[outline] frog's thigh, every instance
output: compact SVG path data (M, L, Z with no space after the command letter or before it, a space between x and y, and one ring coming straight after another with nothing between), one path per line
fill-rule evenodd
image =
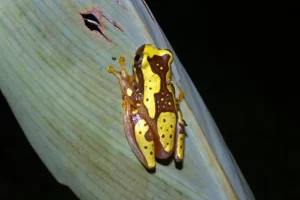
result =
M137 144L147 163L148 167L149 168L153 168L155 165L156 164L155 159L154 140L149 128L149 124L147 124L146 120L142 119L140 119L135 123L134 128L134 132Z
M138 128L141 127L136 125L138 124L142 124L140 123L144 121L140 121L139 123L137 123L140 119L139 115L137 115L137 110L134 110L129 101L125 100L123 100L124 118L123 117L124 129L127 140L132 150L136 156L143 165L148 168L152 168L156 165L153 166L153 161L151 161L151 159L146 160L145 152L142 151L140 145L141 147L141 145L137 143L136 136L136 132L139 133ZM145 130L146 129L142 130L145 131ZM154 155L154 150L153 153Z
M173 112L161 112L158 117L157 120L157 128L160 142L165 152L170 153L172 153L174 145L174 141L176 126L176 114Z

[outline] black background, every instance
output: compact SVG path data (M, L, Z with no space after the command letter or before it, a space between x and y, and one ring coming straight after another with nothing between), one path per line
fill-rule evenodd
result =
M201 95L215 120L229 148L236 160L256 198L261 199L300 199L299 168L298 157L299 147L297 136L300 130L295 128L297 116L296 106L297 82L297 72L292 68L300 65L293 62L299 57L299 44L296 19L296 14L292 10L274 9L269 7L262 9L262 5L220 4L209 5L194 1L175 2L170 0L156 1L148 0L148 4ZM2 127L0 138L0 199L78 199L67 187L58 184L40 160L28 142L9 108L3 96L0 98Z

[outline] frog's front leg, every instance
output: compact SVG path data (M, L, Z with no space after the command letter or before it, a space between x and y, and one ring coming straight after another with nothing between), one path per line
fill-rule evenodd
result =
M180 103L184 97L184 92L182 92L180 91L177 98L176 99L176 104L180 104ZM171 82L173 81L171 81L166 84L170 85L173 90L174 92L175 90L175 88L173 83Z
M184 97L184 93L183 92L179 92L179 94L177 98L176 99L176 103L179 104L182 100Z
M182 92L181 91L176 99L176 101L178 108L179 108L179 105L182 100L184 97L184 93ZM184 126L187 126L187 124L184 119L182 119ZM181 109L177 109L179 110Z
M132 106L136 107L136 105L140 103L142 99L141 95L140 95L132 85L134 79L133 76L130 76L127 71L125 65L125 61L124 57L121 56L119 59L119 63L121 66L122 70L120 71L115 70L112 66L109 66L108 68L108 72L112 73L118 78L122 92L123 98L128 100Z

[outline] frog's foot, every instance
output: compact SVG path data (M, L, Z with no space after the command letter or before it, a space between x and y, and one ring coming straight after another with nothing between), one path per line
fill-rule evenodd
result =
M108 72L111 73L112 73L116 76L117 76L118 79L124 79L126 80L128 76L127 69L126 71L125 65L125 61L124 57L121 56L119 59L119 63L121 66L122 70L120 71L115 70L114 67L110 66L108 68Z
M119 61L120 66L121 64L121 69L123 70L119 71L116 70L111 66L108 67L108 71L109 73L113 73L120 81L121 79L127 81L130 85L133 81L133 76L130 76L127 71L125 65L125 61L124 57L120 56Z
M184 97L184 93L182 92L181 91L176 99L178 105L182 100Z
M118 78L122 93L122 97L123 101L127 102L135 108L137 107L137 103L140 103L142 99L141 95L136 92L136 88L133 85L134 76L131 76L127 73L125 65L125 59L122 57L120 57L119 60L120 66L121 64L122 70L120 71L118 71L111 66L108 67L108 72L113 74Z

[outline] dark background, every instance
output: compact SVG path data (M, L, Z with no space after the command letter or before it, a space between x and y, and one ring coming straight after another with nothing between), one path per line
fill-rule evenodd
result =
M194 1L184 1L185 4L169 0L157 1L148 0L148 4L190 76L215 120L229 148L237 162L256 198L261 199L300 199L299 168L299 146L297 138L300 130L294 127L298 118L296 94L300 91L297 87L298 73L293 69L299 66L299 62L294 62L299 56L299 35L297 31L296 12L289 10L285 12L281 9L260 9L261 5L225 4L209 5ZM29 144L13 115L5 99L2 95L0 101L1 108L2 130L0 136L0 199L78 199L68 188L57 183L45 167Z

